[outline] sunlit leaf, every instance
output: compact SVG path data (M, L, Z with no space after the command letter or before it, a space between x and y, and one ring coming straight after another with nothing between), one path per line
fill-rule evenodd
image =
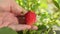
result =
M47 0L41 0L40 3L41 3L40 6L41 8L45 8L45 10L48 6L47 3Z
M58 8L60 8L58 3L56 2L58 1L53 0L54 5Z

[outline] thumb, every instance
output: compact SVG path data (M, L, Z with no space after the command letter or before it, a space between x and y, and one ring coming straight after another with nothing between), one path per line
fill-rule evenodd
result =
M20 24L21 25L13 25L7 26L13 29L14 30L19 31L27 29L30 29L32 27L28 25L24 25Z
M14 1L12 5L11 3L11 12L18 16L23 15L28 11L24 9L15 2Z

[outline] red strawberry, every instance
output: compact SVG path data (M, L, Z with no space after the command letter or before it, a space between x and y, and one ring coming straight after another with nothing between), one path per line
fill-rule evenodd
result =
M35 12L31 11L29 11L25 14L25 18L26 24L31 25L33 25L36 21L36 16Z

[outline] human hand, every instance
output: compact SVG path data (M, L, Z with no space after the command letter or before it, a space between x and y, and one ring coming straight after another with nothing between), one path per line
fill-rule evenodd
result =
M1 1L0 4L0 28L8 26L9 27L13 29L14 30L18 30L16 31L27 29L31 29L32 26L24 24L17 24L19 23L17 17L16 16L24 15L27 11L25 10L16 3L15 0L0 0ZM37 29L36 25L35 27L34 25L32 29ZM23 11L23 15L22 13ZM23 20L24 22L24 19ZM21 20L20 19L20 21L21 21Z

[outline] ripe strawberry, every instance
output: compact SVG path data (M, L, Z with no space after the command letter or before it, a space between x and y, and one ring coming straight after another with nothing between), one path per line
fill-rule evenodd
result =
M31 25L33 25L36 21L36 16L35 12L32 11L28 11L25 15L25 20L26 24Z

